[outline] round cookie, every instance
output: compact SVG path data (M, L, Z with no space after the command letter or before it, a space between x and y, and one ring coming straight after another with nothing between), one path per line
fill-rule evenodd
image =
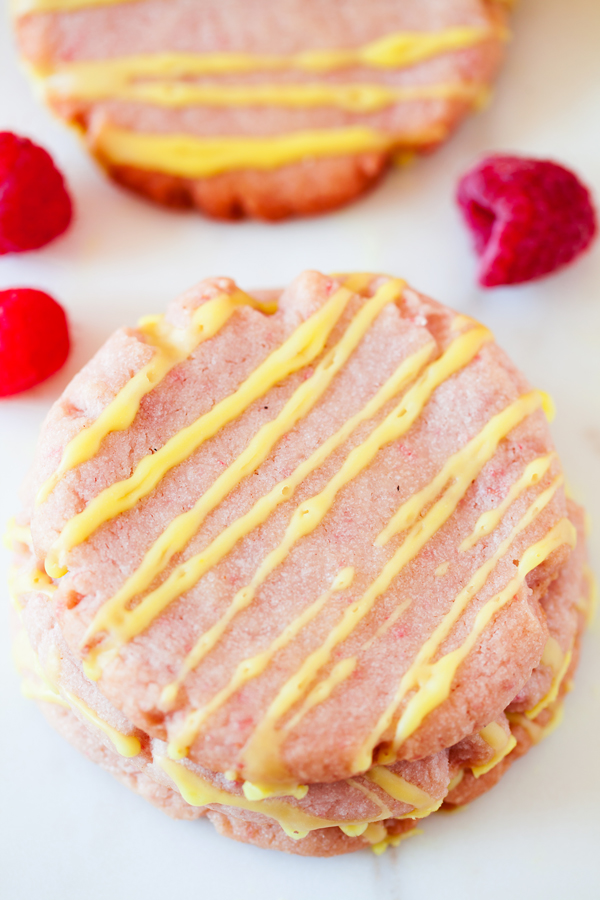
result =
M150 779L215 814L216 827L253 842L290 848L272 823L261 838L265 814L297 836L345 822L385 844L420 808L398 793L398 776L426 793L430 807L452 794L459 769L497 764L513 750L508 716L547 715L568 676L582 619L575 606L586 593L580 513L565 500L560 467L543 413L544 396L530 387L482 325L416 293L397 278L364 274L330 277L307 271L282 292L243 293L228 279L209 279L170 305L168 312L116 333L67 388L46 419L15 539L20 552L14 589L26 629L44 672L57 657L53 681L79 721L86 720L85 706L125 738L124 749ZM318 848L313 836L300 852L344 852L337 833Z
M21 53L53 111L80 131L87 145L115 180L160 203L172 206L194 206L212 216L229 219L248 216L271 220L323 212L349 202L376 182L394 158L431 151L450 135L465 115L484 102L504 53L508 4L503 0L347 0L278 0L277 4L257 3L251 17L240 0L21 0L15 6L15 26Z

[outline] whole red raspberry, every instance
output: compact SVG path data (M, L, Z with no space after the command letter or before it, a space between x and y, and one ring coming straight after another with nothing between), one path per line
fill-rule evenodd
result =
M0 132L0 254L30 250L43 246L64 232L72 219L72 204L62 176L45 150L28 139L9 132Z
M597 232L596 216L589 192L571 171L551 161L496 155L487 158L463 176L458 185L457 200L474 238L475 250L481 258L478 275L479 284L486 287L523 282L541 277L567 264L587 248Z
M57 371L64 363L68 355L70 343L66 315L61 306L46 293L30 288L15 288L0 292L0 397L15 394L36 385Z

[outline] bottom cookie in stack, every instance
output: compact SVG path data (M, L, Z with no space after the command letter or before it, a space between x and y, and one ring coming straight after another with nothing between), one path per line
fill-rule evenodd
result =
M228 279L208 280L172 305L166 316L143 320L137 330L118 332L73 381L49 414L25 497L25 513L12 529L16 656L26 693L38 700L51 724L81 751L174 818L208 817L222 834L242 841L304 855L325 856L396 844L438 808L463 805L483 793L556 722L572 677L591 592L581 510L564 496L560 467L543 413L544 396L532 390L484 328L385 276L303 274L286 291L244 294Z

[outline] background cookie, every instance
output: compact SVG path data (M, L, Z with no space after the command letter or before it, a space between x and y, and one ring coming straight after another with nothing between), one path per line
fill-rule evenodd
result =
M484 103L505 48L507 3L498 0L385 0L334 2L284 0L247 5L236 0L141 0L87 4L23 0L16 5L16 29L21 52L52 109L81 131L89 148L117 181L165 205L196 207L213 216L230 219L248 216L274 220L292 215L319 213L348 202L377 181L394 156L426 152L443 142L468 112Z

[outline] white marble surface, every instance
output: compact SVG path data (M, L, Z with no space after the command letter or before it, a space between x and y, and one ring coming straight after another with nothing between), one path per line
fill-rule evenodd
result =
M596 0L523 0L515 15L515 36L494 103L437 155L391 177L366 199L333 216L275 226L214 224L195 216L165 213L107 184L70 135L36 104L17 65L6 20L0 20L0 128L27 134L49 147L67 175L77 204L77 220L66 237L40 252L0 259L0 288L27 284L49 290L68 308L75 348L65 369L45 384L17 398L0 401L0 520L4 522L18 508L18 486L30 461L39 425L48 407L78 368L117 326L164 307L170 297L206 275L231 274L246 288L287 283L301 268L380 270L402 275L420 289L486 322L533 383L553 394L559 411L553 429L575 496L584 501L599 527L591 533L591 548L597 569L600 561L600 245L563 273L527 287L481 292L474 283L474 260L452 199L457 176L476 156L493 149L557 158L577 170L600 198L600 3ZM208 824L172 822L76 753L48 728L35 706L23 699L10 662L6 609L0 616L1 730L0 753L0 895L7 900L130 900L133 896L262 900L356 900L443 900L521 898L596 900L600 895L599 815L600 787L600 625L587 634L576 689L568 699L564 725L508 774L501 787L462 812L425 822L423 835L378 859L367 851L335 860L308 860L255 849L219 838ZM5 578L9 554L1 552L0 579Z

